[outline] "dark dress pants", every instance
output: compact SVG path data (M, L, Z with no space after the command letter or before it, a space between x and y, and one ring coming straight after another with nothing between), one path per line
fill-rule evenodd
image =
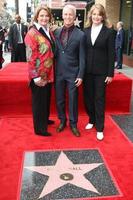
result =
M24 44L18 44L12 49L11 54L11 62L26 62L26 49Z
M121 48L117 48L116 51L116 62L117 60L116 68L122 69L123 57L123 49Z
M68 91L68 96L69 114L69 122L71 127L77 127L78 115L78 89L75 85L75 78L65 78L62 76L58 76L57 74L56 79L56 101L57 107L58 117L62 123L66 123L67 118L66 115L66 97L67 99L66 92L66 88Z
M0 70L2 68L3 58L3 56L2 45L0 45Z
M95 125L96 129L98 132L102 132L104 128L105 110L105 91L106 85L105 80L106 76L89 74L86 74L84 80L83 87L84 85L84 98L86 111L90 119L89 118L89 122Z
M34 129L35 133L41 133L41 134L47 131L48 121L49 116L50 112L50 106L51 88L51 83L50 83L43 87L36 86L33 80L32 80L30 84L32 95L32 105L33 119Z

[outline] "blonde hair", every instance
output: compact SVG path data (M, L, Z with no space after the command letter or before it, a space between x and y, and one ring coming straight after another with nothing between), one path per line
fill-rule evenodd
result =
M102 21L104 25L108 26L107 17L105 9L103 5L101 4L94 4L90 9L88 12L87 16L86 27L88 27L92 25L92 15L94 10L97 9L99 12L100 16L102 16L103 20L104 21Z
M37 23L39 21L37 19L41 10L45 10L47 12L50 19L50 22L54 21L53 20L53 18L50 8L46 6L41 6L37 8L35 14L33 18L33 21Z

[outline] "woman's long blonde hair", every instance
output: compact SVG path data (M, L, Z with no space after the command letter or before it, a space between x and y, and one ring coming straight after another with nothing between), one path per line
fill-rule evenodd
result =
M104 17L103 18L103 21L102 21L104 25L108 26L107 17L105 9L103 5L99 4L94 4L90 9L88 12L87 17L86 23L86 27L88 27L92 26L92 14L95 9L97 9L99 12L100 16Z

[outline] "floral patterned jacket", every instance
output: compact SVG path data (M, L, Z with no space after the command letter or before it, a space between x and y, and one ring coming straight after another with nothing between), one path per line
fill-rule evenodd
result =
M40 77L48 82L53 82L54 75L53 74L54 56L53 50L52 49L52 45L51 45L49 40L40 33L36 28L32 27L28 32L25 38L26 50L27 58L29 73L29 77L30 81L32 78ZM54 37L52 33L50 33L51 36L54 41Z

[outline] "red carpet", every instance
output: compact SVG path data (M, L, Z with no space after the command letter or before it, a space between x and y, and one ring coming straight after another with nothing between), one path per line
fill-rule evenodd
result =
M0 72L0 115L8 115L9 113L13 115L20 114L30 114L31 112L31 108L30 104L31 104L30 90L28 86L28 81L27 64L25 63L11 63L5 68L1 71ZM111 113L128 113L130 110L131 89L132 85L132 80L128 78L122 74L116 74L114 78L114 80L111 84L107 86L107 94L106 101L107 99L106 111L110 112ZM79 111L84 110L82 92L82 86L78 89L80 90L79 95L79 103L80 101ZM52 112L55 111L55 105L54 90L53 88L52 103Z
M49 127L49 131L54 135L50 138L41 137L33 134L32 120L30 117L22 118L5 118L1 119L0 123L1 141L0 149L1 159L1 168L0 177L1 181L0 194L0 200L16 200L19 188L20 174L21 174L22 166L23 155L24 151L33 150L42 150L71 149L85 149L98 148L103 155L103 157L116 183L122 194L122 197L101 198L99 199L116 200L132 200L133 198L132 182L133 178L133 164L132 160L133 156L133 150L132 145L124 135L120 129L109 116L106 116L105 135L104 141L100 142L96 141L95 128L90 131L85 131L84 127L87 122L87 117L83 116L80 116L79 121L79 129L81 130L82 136L79 138L77 138L71 134L68 126L63 133L58 134L55 132L55 128L57 125L57 118L53 116L51 118L55 120L56 124ZM90 199L95 199L94 197Z
M19 200L18 195L20 187L20 179L22 171L22 163L24 152L30 150L45 150L68 149L99 149L102 154L104 159L111 174L122 194L120 197L105 197L99 199L115 200L133 200L132 179L133 181L133 164L132 160L133 156L133 150L132 145L120 129L111 118L108 114L106 118L105 129L105 140L100 142L96 140L95 129L88 131L84 130L84 126L88 121L87 116L80 113L78 126L82 134L80 138L77 138L71 134L68 126L63 133L57 134L55 131L58 121L54 115L50 118L55 120L55 125L52 125L49 129L53 136L49 138L42 137L34 135L31 116L30 95L30 91L28 87L27 65L24 63L11 63L0 72L0 113L1 117L0 122L0 169L0 178L1 182L0 193L0 200ZM114 113L129 113L132 81L123 75L121 74L116 74L113 83L107 87L107 104L106 111ZM79 110L83 111L83 105L81 91L81 87L79 97L80 105ZM52 114L55 113L54 93L53 92L52 101ZM98 199L100 198L90 198L93 199Z

